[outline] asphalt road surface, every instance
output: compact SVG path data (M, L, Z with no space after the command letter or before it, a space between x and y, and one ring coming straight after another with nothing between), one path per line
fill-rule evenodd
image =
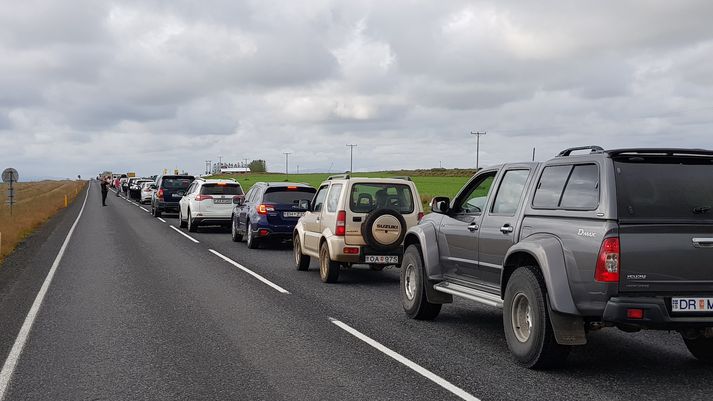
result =
M27 240L0 268L0 360L5 361L13 348L25 344L1 372L10 380L0 388L5 400L204 399L229 400L369 400L384 399L434 400L459 399L504 400L626 400L711 399L713 370L691 358L677 333L659 332L624 333L611 329L593 333L587 346L574 349L566 367L556 371L532 371L520 367L510 358L503 334L501 310L458 299L444 308L440 316L430 323L405 318L399 302L398 269L375 272L360 267L343 271L337 284L326 285L320 282L315 260L307 273L294 270L290 244L255 250L232 242L228 233L218 228L204 228L186 238L174 215L156 219L138 205L109 194L107 207L101 207L99 185L92 183L84 209L28 331L20 332L63 244L82 207L83 196Z

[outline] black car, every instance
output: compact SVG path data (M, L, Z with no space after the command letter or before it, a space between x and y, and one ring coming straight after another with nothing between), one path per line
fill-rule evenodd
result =
M179 202L185 193L187 189L195 179L195 176L185 175L163 175L156 178L156 185L157 189L152 196L151 209L152 216L160 217L163 212L173 212L178 213L179 209Z
M281 240L290 239L298 220L307 211L299 204L304 200L311 200L314 196L316 189L306 184L298 183L272 182L258 182L249 190L244 199L233 209L231 229L233 241L238 242L245 238L249 248L255 248L260 242L269 238Z

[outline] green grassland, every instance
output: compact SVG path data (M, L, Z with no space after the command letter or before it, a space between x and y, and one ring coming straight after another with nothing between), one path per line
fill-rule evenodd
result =
M404 176L410 176L417 187L423 204L427 205L434 196L446 196L453 197L473 174L473 170L445 170L436 169L432 170L423 170L368 172L357 172L352 175L356 177L385 178ZM247 173L245 174L217 175L210 178L228 178L235 179L240 182L246 192L256 182L286 181L285 173ZM289 181L306 183L316 187L331 175L326 173L315 173L313 174L289 174Z

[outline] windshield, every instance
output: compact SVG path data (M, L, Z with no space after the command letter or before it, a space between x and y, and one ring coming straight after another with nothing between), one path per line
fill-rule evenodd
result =
M293 189L288 189L284 187L279 188L269 188L263 196L263 202L267 203L282 204L297 204L302 200L312 200L313 196L316 191L314 188L300 187Z
M713 220L713 159L701 158L637 157L615 159L618 208L619 217L623 219L672 220Z
M243 193L242 189L239 184L235 183L231 184L225 184L221 185L217 184L204 184L201 189L201 194L206 195L242 195Z
M163 188L170 189L185 189L192 183L193 179L189 178L164 178L162 182Z
M394 209L404 214L412 213L414 211L413 196L409 186L402 184L380 183L356 183L351 187L350 202L350 207L353 212L360 213L368 213L375 209L388 208Z

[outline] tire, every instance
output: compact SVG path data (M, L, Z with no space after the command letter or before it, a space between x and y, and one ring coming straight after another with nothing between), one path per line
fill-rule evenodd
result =
M191 215L190 209L188 209L187 212L188 216L187 217L187 228L189 232L196 232L198 228L198 227ZM180 212L179 210L179 214L180 216Z
M308 271L310 264L310 257L302 253L301 243L299 237L299 235L295 235L293 242L293 253L295 264L296 269L300 271Z
M327 243L325 241L320 248L320 256L319 260L320 268L320 277L323 283L334 283L338 281L340 265L339 263L331 260Z
M231 218L231 225L230 223L231 229L231 233L232 241L235 242L241 242L243 239L243 235L239 233L238 232L236 227L235 224L234 218Z
M258 241L254 236L254 235L251 222L248 221L246 225L246 244L249 249L257 249L259 245Z
M154 216L157 217L157 218L162 216L162 214L161 210L157 207L155 207L154 210Z
M400 278L400 290L402 305L407 316L412 319L423 320L431 320L437 317L443 305L439 304L430 303L427 299L425 287L426 283L423 266L421 252L419 247L415 245L410 245L405 251L402 262Z
M536 369L546 369L560 366L565 362L571 347L558 344L555 339L546 302L547 294L538 267L527 266L518 268L512 275L507 284L504 297L503 314L504 331L508 346L516 361L527 368Z
M683 337L684 342L689 351L695 358L704 363L709 364L713 363L713 338L708 338L701 336L694 339L688 339Z
M379 251L387 251L392 250L400 246L403 242L407 229L407 225L403 216L396 210L388 208L381 208L373 211L367 215L361 227L361 232L365 242L373 249ZM373 231L373 226L378 222L376 221L385 217L383 216L392 216L394 224L398 223L399 227L398 237L397 235L392 242L385 243L376 238Z
M178 216L179 220L179 227L182 228L186 228L187 226L187 222L183 219L182 214L179 207L179 212Z

